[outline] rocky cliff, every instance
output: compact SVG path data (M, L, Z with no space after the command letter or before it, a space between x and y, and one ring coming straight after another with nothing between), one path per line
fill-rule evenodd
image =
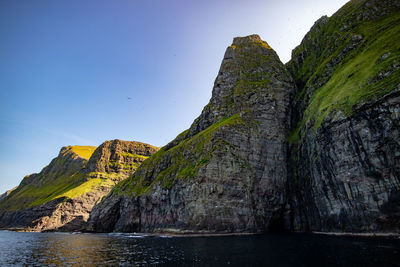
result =
M317 21L300 45L293 51L291 60L287 65L299 89L293 104L295 111L292 120L288 184L291 208L292 230L361 232L392 231L400 231L400 134L400 2L387 0L351 1L331 17L323 17Z
M244 232L260 232L273 229L282 225L282 219L285 212L286 186L287 137L289 132L290 112L289 106L295 86L289 73L269 45L256 35L252 35L241 38L235 38L232 45L227 48L213 90L210 102L188 130L184 132L141 165L135 174L117 185L112 191L92 212L88 226L90 231L118 231L133 232L137 231Z
M210 102L189 128L156 153L156 148L140 143L116 141L107 142L95 150L89 160L79 155L74 147L64 148L56 159L40 173L25 178L19 187L0 202L0 227L29 225L33 230L60 229L80 229L91 213L85 230L100 232L120 231L125 232L175 232L182 233L261 232L279 230L303 231L375 232L400 231L400 2L392 0L352 0L332 16L319 19L292 54L292 59L284 66L270 46L256 35L236 38L226 51L214 85Z
M34 231L57 230L80 230L87 220L94 204L107 194L115 184L133 173L140 164L148 157L155 153L159 149L143 143L115 140L107 141L98 147L76 146L63 147L56 158L38 174L26 176L18 187L0 201L0 228L16 228Z
M90 231L129 231L222 232L261 232L270 230L376 232L400 230L400 194L399 190L400 152L399 126L400 98L400 2L391 0L352 0L330 18L325 16L318 20L301 43L293 52L291 61L284 66L269 46L256 35L236 39L226 52L214 86L210 102L188 130L184 132L144 163L133 176L117 185L103 201L94 207L88 225Z

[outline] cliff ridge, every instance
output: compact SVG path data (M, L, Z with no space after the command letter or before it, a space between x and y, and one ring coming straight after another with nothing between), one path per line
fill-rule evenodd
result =
M63 147L57 157L39 173L26 176L17 188L0 201L0 227L22 229L30 231L65 231L82 230L88 218L94 204L109 192L114 185L134 172L143 161L159 149L143 143L117 140L103 142L98 148L89 146L73 146Z

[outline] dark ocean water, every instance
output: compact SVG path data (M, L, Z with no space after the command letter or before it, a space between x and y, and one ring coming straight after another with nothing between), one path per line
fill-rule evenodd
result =
M395 237L388 238L354 237L342 237L306 234L279 234L247 236L211 237L151 237L135 236L128 234L82 234L60 233L21 233L5 231L0 231L0 266L115 266L141 266L156 265L179 266L332 266L400 266L400 239Z

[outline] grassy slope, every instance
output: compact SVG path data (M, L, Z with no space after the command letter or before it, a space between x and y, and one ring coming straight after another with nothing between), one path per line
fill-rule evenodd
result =
M17 188L7 198L0 202L0 209L13 210L22 209L34 207L62 197L75 198L92 191L102 186L111 186L115 183L112 174L107 174L93 173L85 174L81 171L86 161L91 155L96 148L97 147L85 146L72 146L66 148L72 151L81 158L84 158L83 164L71 167L68 172L64 173L58 171L47 173L42 173L26 178L35 180ZM65 164L67 160L65 157L60 156L49 164L57 169ZM110 179L103 179L105 178L112 178Z
M252 119L251 110L253 109L252 102L247 99L261 96L273 79L280 79L274 69L282 68L276 54L268 44L257 37L246 37L253 40L234 44L228 48L235 52L235 61L225 62L221 71L228 73L232 76L237 76L238 78L230 93L222 97L218 103L211 102L204 107L202 114L194 122L191 128L181 133L170 143L148 159L144 161L133 176L119 183L113 190L113 194L137 196L150 193L154 185L160 185L164 188L172 188L176 181L195 178L202 167L206 166L215 153L226 153L225 148L232 146L219 135L225 128L235 128L235 131L251 128L259 124L256 120ZM197 125L198 120L204 119L202 115L212 111L218 114L213 124L199 132L193 125ZM224 79L217 82L224 83Z
M163 148L144 162L133 176L116 185L113 191L117 194L134 195L139 195L149 193L155 184L160 184L165 188L171 188L177 179L189 179L194 177L198 172L200 168L209 162L213 151L221 145L222 140L211 142L210 141L219 131L225 127L234 127L246 124L244 121L237 113L216 123L204 130L191 137L181 141L179 144L167 150ZM177 137L178 139L188 131L186 131Z
M56 192L56 194L53 194L50 200L60 198L60 197L75 198L87 193L88 193L101 187L112 187L121 179L121 175L117 173L109 173L93 172L86 174L82 174L79 172L72 176L64 178L65 182L71 186L67 188L61 192ZM140 163L132 163L126 164L111 162L109 162L109 165L117 164L122 165L123 170L132 172L137 169L140 165ZM148 157L141 155L134 154L128 153L122 153L123 156L128 157L144 159L147 159ZM48 199L41 201L44 203L48 201ZM63 184L59 183L55 182L58 184Z
M93 191L102 187L112 187L120 180L121 175L117 173L102 173L98 172L86 173L82 172L82 169L96 148L88 146L71 146L65 148L84 159L83 164L76 166L69 166L66 170L62 169L65 165L67 161L66 157L60 156L53 160L49 166L55 168L56 171L48 173L42 173L26 178L35 180L17 188L5 199L0 202L0 209L11 210L25 209L35 207L56 199L64 197L72 199ZM125 171L133 171L141 164L137 163L130 163L122 166ZM148 158L144 156L124 152L123 156L128 157L137 157L141 159ZM113 162L109 162L110 165L118 163Z
M87 160L89 159L97 147L91 146L71 146L72 151L81 157Z
M33 184L29 184L22 187L17 188L12 194L1 203L0 207L3 208L13 210L20 209L29 208L43 204L50 201L58 198L82 183L83 182L79 182L84 176L77 173L69 176L58 176L53 180L46 182L38 187Z
M400 64L400 11L379 18L379 19L361 23L348 30L342 30L338 28L363 1L353 1L327 21L319 35L311 32L311 38L320 38L333 42L332 38L340 41L333 53L329 43L320 57L311 54L307 57L301 67L294 75L297 81L309 77L303 90L298 93L298 100L305 95L311 83L323 76L329 63L351 42L352 35L361 35L364 43L346 55L336 67L331 77L322 87L315 90L311 97L302 119L292 134L290 140L294 141L298 140L300 129L310 124L314 129L319 128L326 117L340 110L346 117L352 114L353 108L371 100L382 96L397 88L400 80L400 69L393 69L393 64ZM302 52L301 46L294 54ZM385 54L390 55L386 58L381 58ZM381 75L390 72L386 77Z

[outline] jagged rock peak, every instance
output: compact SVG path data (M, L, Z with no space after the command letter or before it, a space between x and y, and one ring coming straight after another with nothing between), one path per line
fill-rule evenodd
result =
M235 38L232 45L228 47L215 82L211 100L190 128L142 164L134 174L116 186L111 193L94 208L87 229L91 231L114 231L125 232L148 231L164 231L170 229L212 232L260 232L273 227L281 219L284 208L286 173L286 138L288 134L290 117L290 103L295 87L291 77L275 52L256 35L245 37Z
M276 64L282 65L277 55L268 44L257 35L251 35L243 37L238 37L234 38L232 45L227 48L217 77L214 84L212 98L210 102L214 106L213 110L220 110L229 102L239 103L243 104L250 101L245 93L249 91L249 88L244 88L243 83L261 83L260 86L265 86L265 81L268 80L278 72L279 67L274 69ZM226 116L231 115L228 110L228 114L220 113ZM246 87L253 87L254 84L252 84ZM241 110L234 110L235 113Z
M233 45L237 45L252 44L262 44L266 46L266 48L271 49L272 49L267 42L263 41L260 37L260 36L256 34L251 34L253 35L250 35L242 37L235 37L233 40L232 46Z
M227 47L226 51L217 76L215 80L211 98L209 104L205 106L200 116L194 121L189 130L184 133L167 145L167 148L172 147L184 139L191 137L215 123L223 119L239 113L244 114L245 112L247 117L252 118L264 110L270 108L263 104L257 103L262 97L269 94L271 98L278 93L272 88L284 88L290 92L293 80L276 53L270 46L257 35L250 35L245 37L238 37L234 38L232 45Z

